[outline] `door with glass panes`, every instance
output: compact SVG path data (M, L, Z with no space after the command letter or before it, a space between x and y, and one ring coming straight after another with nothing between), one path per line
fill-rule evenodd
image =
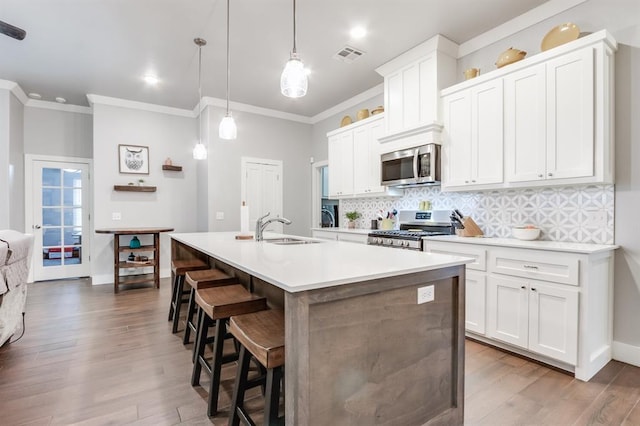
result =
M89 254L89 168L88 164L82 163L33 160L33 208L32 227L35 238L34 247L34 281L86 276L90 275Z

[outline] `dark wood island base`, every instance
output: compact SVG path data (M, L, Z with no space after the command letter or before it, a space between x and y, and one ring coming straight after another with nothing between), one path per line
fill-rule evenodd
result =
M271 305L285 308L285 413L287 425L461 425L464 418L464 300L465 265L460 265L306 291L289 292L256 277L240 265L232 266L172 238L172 256L177 259L198 257L236 277L249 289L267 297ZM434 301L417 304L418 288L434 285Z

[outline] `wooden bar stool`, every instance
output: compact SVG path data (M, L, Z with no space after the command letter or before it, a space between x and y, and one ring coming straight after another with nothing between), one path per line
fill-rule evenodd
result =
M226 333L226 322L230 316L245 314L267 309L266 299L253 294L239 284L235 284L196 290L195 294L196 302L199 307L198 316L198 324L196 336L196 355L191 382L192 386L199 385L202 368L211 376L209 390L207 415L212 418L217 412L221 368L223 363L233 362L238 359L237 353L222 356L225 337L232 337ZM215 324L216 328L213 338L213 356L210 363L205 359L205 348L210 339L207 338L209 328Z
M188 260L173 260L171 265L174 278L170 307L168 318L169 321L173 321L172 328L172 333L176 333L178 329L181 305L188 302L188 299L184 299L184 288L185 272L192 271L209 269L209 265L201 260L197 259L190 259Z
M264 425L284 424L284 418L278 416L281 382L284 378L285 344L284 313L280 310L267 310L249 314L230 317L229 331L241 345L238 362L238 368L229 416L229 426L238 426L241 420L246 424L255 425L244 408L244 397L247 390L256 386L265 385L265 393ZM248 380L249 366L252 355L266 370L266 378L260 378Z
M233 284L239 284L238 280L219 269L208 269L206 270L188 271L185 275L185 282L190 288L190 293L187 311L185 331L183 341L185 345L189 343L191 330L196 335L197 323L193 319L195 313L198 306L195 301L195 290ZM194 361L196 351L194 346Z

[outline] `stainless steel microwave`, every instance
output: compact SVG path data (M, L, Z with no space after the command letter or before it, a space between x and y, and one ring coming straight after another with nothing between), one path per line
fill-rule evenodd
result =
M429 144L421 146L389 153L381 155L381 184L385 186L402 187L406 187L422 185L436 185L440 183L440 145L436 144Z

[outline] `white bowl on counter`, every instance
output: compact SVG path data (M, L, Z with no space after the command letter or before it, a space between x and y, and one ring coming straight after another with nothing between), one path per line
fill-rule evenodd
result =
M522 240L528 240L526 241L534 240L538 238L540 234L540 228L521 226L523 227L512 227L512 236L517 239Z

